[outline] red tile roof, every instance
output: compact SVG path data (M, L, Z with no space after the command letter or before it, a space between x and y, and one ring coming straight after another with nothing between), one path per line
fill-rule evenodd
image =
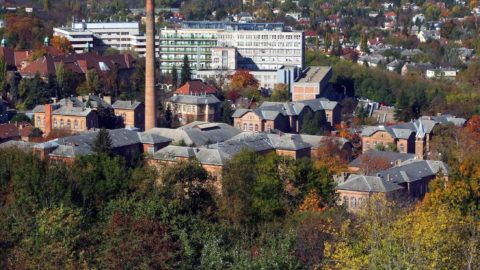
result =
M191 81L187 82L182 86L176 90L175 94L190 95L213 94L217 94L217 89L200 81Z

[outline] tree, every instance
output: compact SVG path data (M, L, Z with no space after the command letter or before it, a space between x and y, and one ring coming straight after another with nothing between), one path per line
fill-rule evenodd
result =
M324 38L325 53L329 51L332 44L332 40L331 35L330 33L326 32Z
M97 153L102 154L110 154L112 150L113 145L112 140L108 131L104 128L102 128L97 134L95 139L93 143L92 150Z
M43 0L43 10L45 11L49 11L51 6L50 1L48 0Z
M172 79L172 85L173 89L171 90L175 91L177 89L178 85L178 73L175 65L174 67L173 65L171 73Z
M315 112L307 111L309 112L305 113L302 119L301 129L301 133L309 134L310 135L317 135L324 131L326 123L326 119L325 115L321 112Z
M222 105L221 114L221 122L224 123L231 125L233 124L233 120L232 116L234 112L231 104L229 101L224 101Z
M199 162L195 161L185 161L166 168L161 175L162 189L164 195L168 200L173 201L180 205L183 210L193 213L203 213L207 215L212 212L215 207L212 196L207 189L207 182L210 178L208 172L203 168Z
M7 83L7 64L5 59L2 55L2 57L0 57L0 94L3 94L6 89Z
M63 53L71 53L74 51L72 45L69 40L65 37L59 36L54 36L51 40L51 45L58 50ZM47 1L49 0L45 0Z
M276 84L272 92L271 99L272 101L281 102L285 102L290 100L289 94L288 85L284 84Z
M189 60L187 55L184 55L183 63L182 65L180 77L180 84L183 85L187 82L191 80L192 72L190 66Z
M150 219L146 217L135 218L116 211L109 219L103 231L104 238L102 242L102 253L100 257L102 266L107 269L132 269L136 268L157 269L169 269L174 268L174 261L177 250L176 244L169 236L168 227L157 220Z
M364 33L364 35L362 35L361 40L361 51L368 54L369 52L369 50L367 37Z

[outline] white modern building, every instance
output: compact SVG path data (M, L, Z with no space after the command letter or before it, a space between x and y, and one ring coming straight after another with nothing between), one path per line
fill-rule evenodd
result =
M76 30L72 28L54 28L54 36L59 36L64 37L68 39L72 45L72 46L76 53L80 53L84 52L88 50L90 46L93 46L94 38L93 33L89 31L80 30Z
M76 51L79 52L86 50L88 47L93 45L96 49L112 48L120 50L127 50L131 49L131 42L132 36L140 36L140 28L138 22L75 22L69 27L64 27L54 28L54 36L61 36L65 37L69 40Z

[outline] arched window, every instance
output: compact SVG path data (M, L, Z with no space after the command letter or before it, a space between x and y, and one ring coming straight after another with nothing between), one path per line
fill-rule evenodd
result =
M259 131L259 127L258 124L255 124L255 131Z
M251 122L249 125L249 131L253 131L253 125Z
M60 121L60 127L63 128L64 126L64 121L62 118Z
M41 117L38 116L37 119L37 126L41 126Z
M71 128L71 121L69 118L67 121L67 128Z
M78 121L76 120L74 120L74 129L78 129Z
M56 129L58 122L57 124L57 120L58 119L54 118L53 123L53 127L55 127Z
M344 196L343 199L343 205L347 206L347 208L349 204L349 200L348 196Z
M243 125L243 130L246 131L247 129L247 125L245 122Z
M356 198L355 197L351 197L351 208L356 208Z

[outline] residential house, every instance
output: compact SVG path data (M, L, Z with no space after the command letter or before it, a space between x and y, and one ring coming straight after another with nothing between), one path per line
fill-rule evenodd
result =
M143 103L136 101L132 101L116 100L111 106L113 109L116 116L122 118L124 126L127 128L137 128L144 131L144 127L145 109Z
M395 71L400 70L403 65L403 62L400 60L395 59L386 65L387 70L391 71L392 72L397 72Z
M294 102L264 102L258 109L237 109L233 115L234 121L234 126L245 131L268 131L277 130L285 132L290 132L299 133L302 127L305 115L319 114L321 118L325 119L325 128L333 127L341 122L341 109L338 103L324 99L314 99Z
M212 95L179 95L175 94L170 98L166 101L166 107L170 109L174 117L178 119L181 125L184 125L196 121L214 122L218 119L220 112L220 108L221 102L216 96Z
M180 95L217 95L218 92L216 88L205 83L199 80L192 80L194 81L189 81L175 91L175 94Z
M458 70L454 68L443 68L439 67L441 68L430 68L426 70L426 78L431 79L440 79L455 80L459 70Z
M360 56L358 60L357 61L358 64L363 65L367 65L370 67L378 67L379 65L386 64L387 62L387 58L382 55L377 55L371 54L373 55L368 55Z
M401 74L402 76L406 76L412 74L420 75L422 76L426 76L426 71L429 69L435 68L434 67L432 64L428 63L407 63L405 64L404 64L401 70Z
M429 42L427 41L434 40L438 40L441 38L440 33L439 31L435 30L422 30L418 33L417 37L420 41L422 43Z

